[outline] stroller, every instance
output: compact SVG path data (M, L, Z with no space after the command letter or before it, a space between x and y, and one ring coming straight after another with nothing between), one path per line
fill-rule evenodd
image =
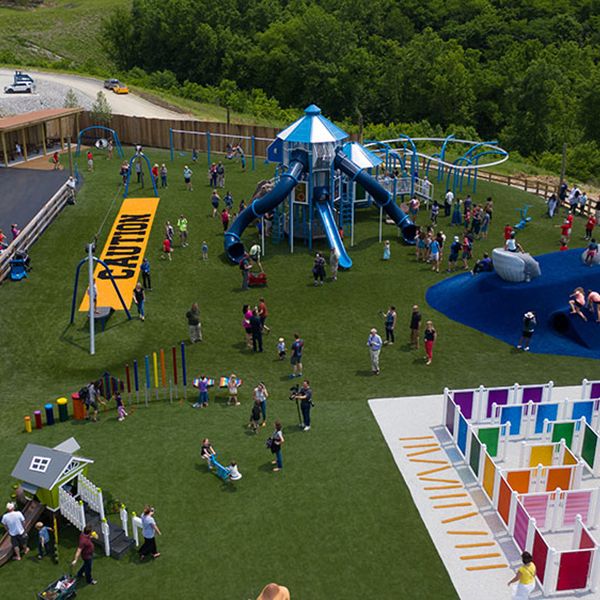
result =
M261 272L255 274L249 273L248 283L249 287L259 287L267 285L267 276L265 272Z
M68 600L76 597L76 586L77 582L76 578L65 574L45 588L46 589L37 595L38 600Z
M26 277L29 270L31 271L30 258L26 251L16 251L9 264L11 268L10 277L12 281L19 281Z

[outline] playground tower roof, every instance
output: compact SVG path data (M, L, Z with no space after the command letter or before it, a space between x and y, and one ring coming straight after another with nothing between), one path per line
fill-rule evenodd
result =
M339 128L321 114L321 109L317 106L312 104L305 109L305 115L277 135L278 138L286 142L307 143L311 144L320 143L333 143L349 138L348 134Z
M385 161L357 142L347 142L343 147L343 152L357 165L361 168L365 169L377 167Z

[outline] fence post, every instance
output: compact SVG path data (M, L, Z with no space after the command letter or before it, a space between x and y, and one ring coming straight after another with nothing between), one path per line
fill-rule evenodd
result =
M533 549L533 545L536 526L536 519L532 517L529 519L525 545L525 550L531 553Z
M81 529L82 531L86 524L84 504L82 500L79 500L78 504L79 506L79 513L78 518L80 525L80 531Z
M556 587L558 573L557 566L557 552L553 547L549 547L546 561L546 565L544 578L544 582L542 587L544 596L550 595L551 593L555 591Z
M110 556L110 530L106 518L102 518L101 527L103 536L105 553L106 557Z
M508 525L507 525L509 533L514 538L514 532L516 516L516 509L518 497L518 493L516 491L512 491L511 496L509 511Z
M124 531L126 537L128 537L128 515L125 504L121 504L120 511L120 515L122 527Z
M485 464L485 459L487 451L487 447L486 444L481 444L479 460L478 479L479 485L483 488L483 480Z
M131 512L132 528L132 534L136 547L139 547L139 534L137 526L136 528L135 520L138 518L135 512Z

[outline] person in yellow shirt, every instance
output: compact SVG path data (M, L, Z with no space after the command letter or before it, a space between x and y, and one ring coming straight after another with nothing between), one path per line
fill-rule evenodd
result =
M535 589L535 584L536 568L531 555L529 552L525 551L522 555L523 566L520 567L517 571L514 578L509 581L508 584L510 586L516 583L517 584L513 589L513 599L518 600L525 600L529 598L530 594Z

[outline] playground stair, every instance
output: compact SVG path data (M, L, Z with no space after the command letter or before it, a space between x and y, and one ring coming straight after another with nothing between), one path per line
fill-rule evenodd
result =
M351 224L352 220L352 204L347 192L345 190L342 194L340 202L340 215L342 228L344 229Z
M278 206L274 212L272 229L271 238L272 242L276 244L280 243L284 238L284 229L285 215L283 210L281 206Z
M118 560L130 551L131 548L135 547L135 543L133 539L125 535L125 531L119 526L107 519L109 528L110 556ZM98 537L93 541L104 550L104 537L102 531L101 522L99 514L91 509L86 504L85 511L86 523L91 526L93 530L97 533Z

